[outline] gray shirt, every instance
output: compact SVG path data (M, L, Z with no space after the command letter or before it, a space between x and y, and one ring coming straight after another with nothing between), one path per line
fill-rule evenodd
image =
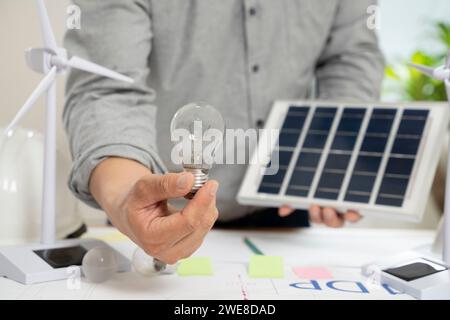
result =
M377 99L383 74L383 59L378 47L376 35L367 25L369 14L365 11L377 0L118 0L98 1L86 0L75 0L82 10L81 30L68 30L64 43L71 54L78 55L132 77L137 81L131 85L78 71L72 71L67 82L67 96L63 117L74 159L69 185L76 196L92 206L98 206L88 190L89 175L98 163L109 156L118 156L136 160L158 173L181 170L170 162L171 144L169 130L170 120L177 109L191 101L206 101L215 106L223 115L227 128L253 128L265 121L274 99L303 99L309 96L311 85L315 80L317 97L321 99L335 99L348 101ZM245 165L216 165L209 174L220 182L217 202L221 220L229 220L249 213L255 209L241 206L234 200L246 168Z

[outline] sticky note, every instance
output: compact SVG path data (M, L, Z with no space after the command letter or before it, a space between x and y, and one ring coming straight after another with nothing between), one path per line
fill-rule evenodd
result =
M326 268L322 267L302 267L296 266L298 267L293 267L293 271L299 278L312 280L327 279L331 279L333 278L333 274Z
M249 276L255 278L280 278L284 277L284 273L283 258L279 256L254 255L253 255L250 259L248 270Z
M115 231L113 232L112 232L100 235L87 234L86 236L83 236L83 238L93 238L104 241L108 243L124 242L129 241L129 238L120 232L119 231Z
M181 276L206 276L213 275L212 264L210 257L192 257L185 259L181 260L179 265L177 269L177 274Z

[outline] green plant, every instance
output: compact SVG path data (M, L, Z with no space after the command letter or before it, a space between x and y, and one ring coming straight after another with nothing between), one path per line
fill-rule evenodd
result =
M432 67L436 67L442 64L450 50L450 23L442 22L436 22L433 28L433 34L432 38L436 41L436 45L443 50L437 53L430 53L425 50L416 50L408 60L396 65L392 64L387 65L385 72L386 83L385 90L385 94L392 94L396 95L398 99L409 101L446 101L447 97L444 82L435 80L422 74L416 70L408 66L407 63L411 62Z

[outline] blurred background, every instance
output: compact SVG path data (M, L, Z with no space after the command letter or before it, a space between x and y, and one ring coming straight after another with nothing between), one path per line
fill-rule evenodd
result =
M421 0L379 0L379 27L378 31L381 47L386 57L387 65L382 99L386 101L411 100L446 100L443 84L423 76L405 66L406 61L411 61L432 66L442 64L445 55L450 49L450 1L444 0ZM1 57L0 62L0 128L8 123L40 80L42 76L29 70L24 61L24 50L29 47L42 45L39 24L33 0L1 0L0 5L1 18L0 25ZM46 2L54 30L60 45L66 26L68 0L47 0ZM365 219L358 226L434 228L438 220L440 203L432 205L435 213L428 212L422 224L413 224ZM66 160L71 161L64 131L62 130L61 115L64 96L64 76L58 79L58 103L59 107L58 124L58 147L62 152ZM41 99L36 107L29 113L20 126L42 131L44 120L44 99ZM89 224L104 224L105 218L103 213L89 208L78 202L77 209Z

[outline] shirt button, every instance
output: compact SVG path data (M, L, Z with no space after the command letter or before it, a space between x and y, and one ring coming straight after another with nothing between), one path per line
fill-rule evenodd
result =
M256 9L253 7L248 10L250 11L248 11L250 16L252 16L256 15Z
M255 74L256 73L259 71L259 65L256 64L252 66L252 70Z
M256 123L257 128L262 128L264 125L264 121L262 119L258 119Z

